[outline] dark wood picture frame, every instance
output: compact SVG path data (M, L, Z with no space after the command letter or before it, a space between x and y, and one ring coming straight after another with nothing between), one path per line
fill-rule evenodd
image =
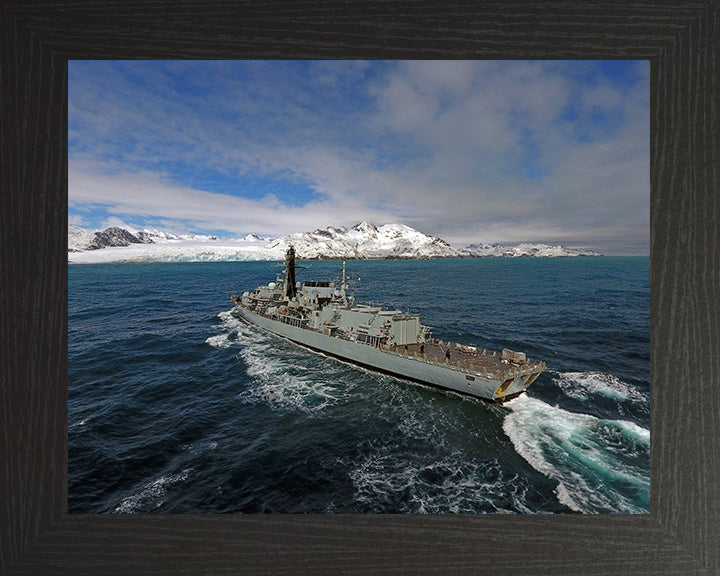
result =
M2 195L0 227L0 573L4 574L503 574L554 575L587 574L720 575L720 258L717 253L720 230L720 0L687 1L481 2L462 0L445 4L426 1L260 2L216 0L208 3L109 0L95 3L6 0L0 7L0 184ZM67 515L67 63L68 59L288 58L446 59L647 59L651 61L651 514L642 515L432 515L309 515Z

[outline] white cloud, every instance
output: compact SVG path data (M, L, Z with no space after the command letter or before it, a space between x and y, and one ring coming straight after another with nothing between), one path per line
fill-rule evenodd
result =
M374 66L369 63L316 62L307 65L311 80L286 74L266 62L248 65L246 78L227 74L231 64L209 63L195 83L207 82L208 93L179 96L170 75L188 65L177 64L154 76L151 87L131 87L124 75L112 70L83 90L70 90L71 140L86 140L71 154L69 199L72 207L105 206L110 214L149 219L165 219L204 229L280 234L366 219L380 224L397 220L459 243L475 241L537 241L594 242L599 249L623 238L629 246L649 242L649 118L646 79L627 89L605 80L584 83L569 72L571 64L536 62L416 62L382 63L384 73L365 76ZM298 203L273 191L260 198L242 197L244 177L278 177L315 191L315 197ZM186 181L189 168L211 169L237 179L237 196L199 189ZM594 110L612 114L621 121L615 128L593 124L588 115ZM167 161L186 166L184 173L173 172ZM121 86L108 95L97 83ZM583 130L590 132L586 141L577 141ZM567 112L574 106L577 119ZM649 67L639 65L640 75Z
M90 226L90 222L84 216L77 214L73 214L68 216L68 224L80 227L85 227Z
M217 229L239 234L253 231L274 235L280 235L292 231L313 229L337 222L339 224L354 222L357 212L351 211L339 219L339 208L331 201L312 202L302 207L293 207L283 203L271 195L255 200L169 184L150 174L117 174L111 175L93 174L71 166L69 173L69 206L83 206L106 207L111 214L122 214L124 218L153 219L174 222L184 222L187 227L197 230ZM364 209L363 214L375 221L391 221L385 212ZM122 225L125 221L117 217L109 217L102 225Z

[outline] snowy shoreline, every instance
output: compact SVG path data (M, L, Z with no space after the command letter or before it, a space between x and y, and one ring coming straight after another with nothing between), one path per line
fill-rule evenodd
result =
M175 262L272 261L282 260L289 244L293 244L300 260L417 259L491 257L558 257L601 256L594 251L573 249L558 245L524 243L513 246L494 244L473 244L458 250L440 238L427 235L404 225L390 224L378 227L362 222L350 228L327 228L308 233L296 233L276 239L251 235L235 239L221 239L215 236L191 235L179 235L153 230L130 230L116 227L93 231L71 226L68 230L68 264L127 262Z

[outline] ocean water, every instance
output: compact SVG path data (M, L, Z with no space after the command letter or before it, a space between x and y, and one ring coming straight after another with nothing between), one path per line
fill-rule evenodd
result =
M599 258L456 259L407 261L348 261L356 300L419 313L435 337L491 349L511 348L547 362L547 369L524 394L502 406L363 370L307 350L232 318L230 296L272 280L281 268L271 262L94 264L69 266L69 441L68 504L70 513L649 513L649 333L649 257ZM298 280L336 278L341 272L341 262L327 261L299 271Z

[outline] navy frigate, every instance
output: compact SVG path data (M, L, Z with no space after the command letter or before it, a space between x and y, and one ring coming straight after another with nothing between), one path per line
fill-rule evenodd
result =
M545 368L545 362L528 359L524 353L510 350L491 351L457 343L445 342L432 337L430 328L421 324L419 315L367 305L357 304L353 295L349 293L344 261L341 282L323 281L296 282L295 250L291 245L286 253L284 275L277 275L276 280L239 295L230 294L234 304L232 314L238 318L312 350L369 369L393 375L397 377L501 403L524 392Z

